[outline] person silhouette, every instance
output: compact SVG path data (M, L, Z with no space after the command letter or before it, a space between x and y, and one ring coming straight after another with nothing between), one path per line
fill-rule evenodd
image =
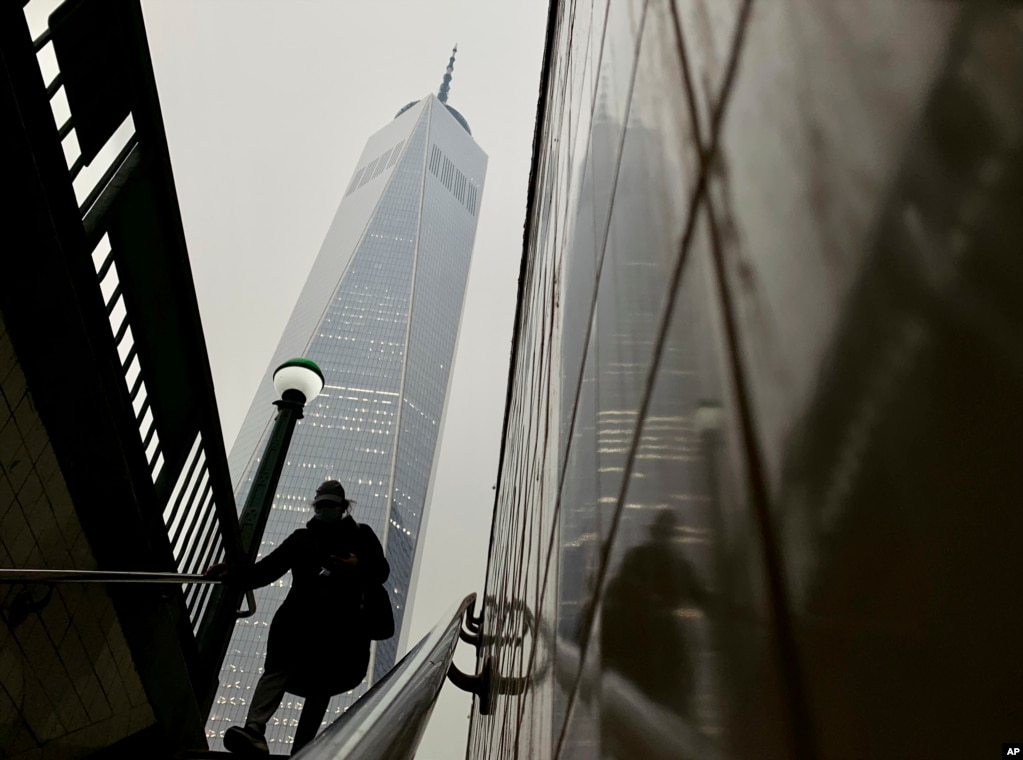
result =
M654 702L681 716L689 712L694 682L694 665L690 647L680 615L684 615L686 606L704 607L706 594L692 567L682 554L674 538L677 519L672 511L665 510L657 515L649 529L649 540L630 549L606 588L601 609L600 647L603 664L626 678Z
M269 585L291 570L293 586L274 616L270 627L263 672L253 692L244 726L233 726L224 733L224 746L228 751L250 756L265 756L270 752L265 737L265 726L279 706L285 691L305 698L292 749L292 755L314 738L332 696L356 687L367 674L371 641L360 612L366 590L387 580L390 569L377 536L369 526L357 523L350 515L351 504L340 481L329 480L320 485L312 501L314 516L305 527L294 531L279 547L250 567L215 563L205 574L242 591Z

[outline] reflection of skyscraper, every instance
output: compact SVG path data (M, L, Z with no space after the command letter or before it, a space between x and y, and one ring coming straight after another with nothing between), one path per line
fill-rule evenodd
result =
M304 420L295 435L261 547L262 556L310 518L309 499L320 481L339 478L355 501L354 518L371 526L382 539L392 569L388 584L400 635L376 646L369 677L377 679L393 666L401 635L405 632L416 550L438 440L488 159L472 138L466 120L446 103L453 56L439 94L406 105L391 123L370 137L232 452L230 462L238 484L238 503L246 497L272 416L270 370L292 355L305 355L320 364L327 381L322 394L306 408ZM244 719L245 705L262 664L269 621L287 592L289 577L260 593L258 615L238 623L221 675L222 686L208 724L211 738ZM290 743L300 708L286 702L266 731L273 752ZM327 720L356 700L366 685L333 701Z

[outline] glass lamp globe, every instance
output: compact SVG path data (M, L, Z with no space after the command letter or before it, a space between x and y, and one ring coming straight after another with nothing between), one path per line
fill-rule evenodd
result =
M280 365L273 374L273 381L275 389L281 398L286 398L286 394L291 391L300 393L303 397L304 403L308 403L316 397L324 386L324 376L317 364L310 360L303 358L292 358Z

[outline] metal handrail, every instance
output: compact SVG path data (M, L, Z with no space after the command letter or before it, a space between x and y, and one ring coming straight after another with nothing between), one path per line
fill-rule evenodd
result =
M36 569L0 569L0 583L34 582L55 583L86 582L156 583L220 583L219 579L211 578L198 574L154 572Z
M294 757L306 760L326 760L334 758L352 760L386 758L390 760L411 760L414 756L439 692L443 685L457 645L463 618L476 599L476 594L470 594L450 611L398 664L347 711Z
M60 569L22 569L0 568L0 584L33 583L122 583L175 584L190 583L221 584L223 580L198 574L161 572L80 570ZM249 590L244 594L248 608L236 612L238 618L250 617L256 610L254 592Z

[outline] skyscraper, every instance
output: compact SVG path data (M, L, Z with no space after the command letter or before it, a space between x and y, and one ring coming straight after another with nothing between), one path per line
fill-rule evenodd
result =
M438 93L405 105L391 122L370 137L230 455L239 505L245 501L272 418L271 370L290 356L303 355L319 363L327 380L323 393L305 408L305 417L293 440L260 551L262 557L311 517L309 500L318 483L336 477L356 504L352 514L379 534L392 569L388 583L399 633L393 639L376 644L367 683L332 701L328 722L391 668L406 630L418 541L435 460L488 159L471 136L467 121L446 102L454 61L454 50ZM228 726L242 721L264 657L269 622L288 590L290 576L259 593L258 614L238 623L222 670L220 690L207 727L210 738L220 737ZM298 717L297 703L285 702L266 731L273 752L290 743Z

